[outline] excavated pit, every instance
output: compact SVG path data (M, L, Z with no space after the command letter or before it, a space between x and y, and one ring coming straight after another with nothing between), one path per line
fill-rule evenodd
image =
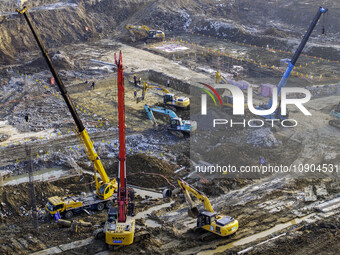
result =
M182 1L108 1L65 1L43 0L38 1L26 1L33 19L90 136L110 178L117 176L119 144L118 138L116 77L113 53L122 50L125 76L125 93L127 161L128 184L136 186L137 232L147 231L152 237L127 247L118 247L116 253L177 254L216 254L235 254L246 250L247 254L336 254L339 249L339 208L334 206L326 213L320 213L317 209L320 203L336 199L339 193L339 172L299 174L253 173L242 174L196 173L194 165L229 164L239 168L244 165L285 165L328 164L339 165L340 156L338 152L339 139L338 130L328 125L330 111L339 101L340 86L338 2L325 2L330 9L326 23L319 22L286 86L308 88L312 94L312 100L305 105L312 113L311 119L292 107L291 116L300 120L296 129L282 128L275 132L268 127L257 129L237 127L211 131L208 120L201 116L201 83L214 84L217 69L228 79L238 84L249 84L257 88L263 83L277 84L285 68L279 60L291 57L317 8L313 3L293 0L284 3L253 1ZM4 0L0 4L0 24L3 29L0 38L0 173L0 254L27 254L55 247L68 247L63 254L110 254L103 241L91 239L93 231L103 225L107 218L107 210L92 215L80 214L74 219L92 223L91 228L79 227L77 233L56 224L54 220L45 217L43 206L49 196L87 193L95 191L93 168L73 132L74 124L56 86L50 83L51 76L23 18L14 13L14 3ZM239 220L240 227L236 235L226 238L214 237L208 242L200 241L204 231L193 231L197 221L187 216L187 205L180 194L164 200L160 198L163 189L178 189L177 178L184 179L209 197L216 212L231 216ZM199 130L190 138L181 139L171 135L166 129L170 118L160 114L155 114L160 126L155 129L146 116L144 104L162 106L162 93L149 89L144 101L137 103L134 92L141 96L141 87L134 87L133 74L150 84L164 87L176 95L190 96L191 110L175 110L179 117L198 121ZM147 24L151 28L165 30L166 42L148 44L141 41L131 42L125 24ZM27 170L30 163L26 152L27 146L31 147L34 176L35 199L38 207L38 230L33 228L30 189L27 179ZM270 98L254 94L256 103L267 103ZM218 109L210 98L207 106L215 113ZM305 217L309 219L298 223L289 223ZM222 116L233 117L230 109ZM95 90L89 88L92 81L96 82ZM320 33L324 23L326 35ZM253 115L246 115L245 120L251 119Z

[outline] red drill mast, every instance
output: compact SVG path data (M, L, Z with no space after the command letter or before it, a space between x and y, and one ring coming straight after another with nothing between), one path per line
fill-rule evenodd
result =
M115 62L117 66L117 72L118 76L117 80L118 90L118 103L119 137L119 149L120 147L119 156L119 162L118 183L118 196L117 200L118 206L118 222L126 222L127 212L128 196L127 192L126 173L126 159L125 136L125 123L124 100L124 79L122 59L122 52L120 51L118 61L117 58L116 53L114 54Z

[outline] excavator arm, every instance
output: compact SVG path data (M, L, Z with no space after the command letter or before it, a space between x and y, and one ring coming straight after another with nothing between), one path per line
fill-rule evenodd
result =
M148 85L147 82L144 82L143 87L144 93L146 93L148 89L152 89L159 90L165 93L166 94L170 93L169 92L168 90L162 87L158 86Z
M70 98L65 86L62 81L53 63L52 62L47 50L36 28L31 19L31 17L27 10L27 6L22 9L17 9L18 13L23 15L42 53L57 84L61 94L71 114L77 127L77 136L81 138L81 141L88 156L92 163L94 164L95 172L100 174L102 181L98 182L96 173L95 175L97 194L99 198L105 199L113 195L113 193L117 190L117 186L116 179L110 180L106 173L101 161L85 128Z
M174 111L161 107L156 106L150 107L148 105L144 105L146 106L144 107L148 114L148 112L153 112L151 111L157 112L168 115L169 116L172 118L178 118L178 117Z
M176 114L176 113L171 110L164 108L156 106L150 107L149 107L146 103L144 107L150 120L152 120L154 124L154 126L156 126L158 125L153 113L154 112L158 112L164 114L165 114L171 117L171 119L176 118L178 118Z
M150 85L146 82L144 82L143 87L142 93L142 97L137 99L137 103L145 99L146 93L148 89L160 90L161 91L165 94L168 94L169 92L168 90L159 86L156 86Z
M210 202L210 201L204 193L199 191L190 185L186 182L181 179L178 179L178 183L183 192L187 202L189 204L190 208L188 211L189 216L193 217L197 217L198 213L199 213L197 208L195 207L191 198L190 195L191 194L202 202L203 202L205 210L213 213L215 212Z
M144 30L148 32L150 31L149 27L145 25L127 25L126 27L130 32L132 28L133 29L137 29Z

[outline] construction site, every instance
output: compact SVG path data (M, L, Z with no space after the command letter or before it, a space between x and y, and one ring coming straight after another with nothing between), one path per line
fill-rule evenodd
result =
M184 254L291 254L340 254L340 56L340 1L312 0L172 0L3 0L0 4L0 254Z

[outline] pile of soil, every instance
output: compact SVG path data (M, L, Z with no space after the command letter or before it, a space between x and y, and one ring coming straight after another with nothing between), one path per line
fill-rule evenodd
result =
M172 182L173 180L174 172L178 167L156 157L143 154L135 154L127 157L127 162L129 162L127 165L128 183L138 186L149 188L157 188L166 186L170 186L167 181Z
M44 206L48 198L54 196L59 196L63 197L69 194L74 194L76 195L82 192L90 192L95 190L94 177L90 175L87 174L78 176L59 180L52 182L40 182L34 183L35 198L36 202L38 208ZM0 207L0 215L12 217L26 215L31 209L31 189L29 183L23 183L16 185L8 185L0 188L0 196L1 200Z
M219 180L214 179L213 181L206 183L201 183L201 187L199 187L199 190L203 192L208 196L211 197L215 197L226 193L230 190L237 189L242 187L252 182L252 180L248 179L222 179L224 180L218 179Z
M31 208L31 204L30 189L29 183L24 183L12 186L8 185L0 188L0 198L1 196L0 211L1 215L13 217L27 214ZM39 183L35 183L35 197L38 208L39 207L46 203L48 197L55 196L60 196L65 195L63 189L54 185L50 183L44 182Z
M235 145L230 144L226 145L220 145L206 153L205 160L208 162L213 162L222 166L229 166L227 165L236 166L238 170L242 166L261 166L261 159L264 159L266 163L262 165L270 166L279 165L281 164L286 166L286 162L292 162L296 159L301 148L297 147L285 147L285 144L277 147L263 148L259 148L254 149L254 147L247 145ZM228 172L228 177L235 178L235 177L256 178L263 177L264 175L256 173L243 173L229 174ZM288 149L283 155L282 148L290 148L289 152Z
M84 174L82 175L77 176L70 178L62 179L52 182L52 184L58 187L62 187L64 190L69 191L69 193L77 195L83 192L89 193L95 190L95 181L94 176L93 176L89 174Z
M274 28L269 28L265 30L264 33L266 35L274 36L277 37L284 38L288 36L287 33L284 32Z

